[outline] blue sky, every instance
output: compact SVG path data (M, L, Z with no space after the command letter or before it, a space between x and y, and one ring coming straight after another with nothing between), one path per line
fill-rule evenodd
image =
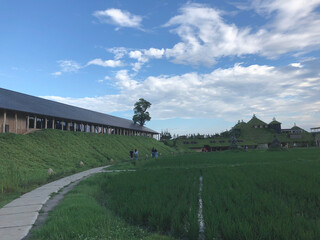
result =
M292 127L294 123L306 129L320 126L320 10L320 0L285 0L209 1L116 0L100 1L76 0L32 1L1 0L0 17L0 87L110 114L131 119L133 105L141 97L153 103L150 112L152 119L146 126L158 131L166 129L173 133L216 133L229 129L239 120L249 121L253 114L268 123L275 116L284 128Z

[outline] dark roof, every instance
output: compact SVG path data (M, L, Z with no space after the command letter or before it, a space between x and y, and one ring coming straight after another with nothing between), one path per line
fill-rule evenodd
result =
M273 120L273 121L268 124L271 125L281 124L281 123L275 120Z
M0 108L12 110L45 116L59 118L66 120L72 120L82 122L105 125L110 126L134 130L146 132L151 133L157 133L157 132L146 127L143 127L137 124L130 120L109 115L77 107L48 100L41 98L28 95L24 94L1 88L0 89Z

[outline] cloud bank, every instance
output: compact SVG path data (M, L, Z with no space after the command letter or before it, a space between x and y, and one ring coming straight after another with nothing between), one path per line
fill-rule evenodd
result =
M173 76L150 76L141 82L131 78L126 70L119 71L113 80L120 91L117 94L94 98L84 98L76 99L47 96L46 98L90 109L107 113L132 110L134 104L141 96L153 104L150 111L153 119L188 118L217 118L222 117L227 120L234 121L240 118L247 118L254 113L266 120L276 116L279 120L286 119L291 125L295 122L315 125L320 116L320 101L319 97L320 87L320 63L316 60L309 60L299 63L293 63L286 66L277 67L264 65L253 65L245 66L237 64L230 68L218 68L207 74L201 74L194 72Z

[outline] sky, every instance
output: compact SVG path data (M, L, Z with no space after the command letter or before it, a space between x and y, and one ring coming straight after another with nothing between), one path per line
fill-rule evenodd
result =
M157 131L165 130L180 135L191 133L212 134L221 132L234 126L238 120L249 121L254 114L268 124L274 117L282 123L282 128L290 128L295 124L307 130L320 125L320 0L232 0L228 1L136 0L57 0L53 1L33 0L0 0L0 87L132 120L134 103L143 98L152 103L149 110L152 120L145 125Z

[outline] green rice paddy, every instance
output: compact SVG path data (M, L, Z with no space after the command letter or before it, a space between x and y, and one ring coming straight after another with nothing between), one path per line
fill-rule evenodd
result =
M201 196L203 202L204 234L206 239L320 239L320 149L310 148L308 149L294 149L287 151L265 151L197 153L172 156L140 162L136 166L137 172L123 172L115 174L105 173L83 182L85 185L88 180L96 192L89 199L102 208L113 218L125 223L126 228L120 228L120 233L127 232L127 226L145 234L126 239L160 239L162 236L178 239L198 239L199 230L198 211L199 178L202 171L203 181ZM34 239L77 239L76 232L81 232L83 239L107 239L113 235L98 225L91 230L83 231L78 226L78 217L83 223L95 221L95 214L90 214L90 206L81 206L76 199L68 203L68 197L58 208L64 208L64 213L53 211L47 224L36 234ZM71 210L77 212L80 216L72 215L74 224L62 224L65 219L71 219ZM59 232L59 238L47 238L49 231ZM82 212L87 212L84 220L82 216ZM125 239L120 237L112 239ZM81 189L76 190L81 194Z

